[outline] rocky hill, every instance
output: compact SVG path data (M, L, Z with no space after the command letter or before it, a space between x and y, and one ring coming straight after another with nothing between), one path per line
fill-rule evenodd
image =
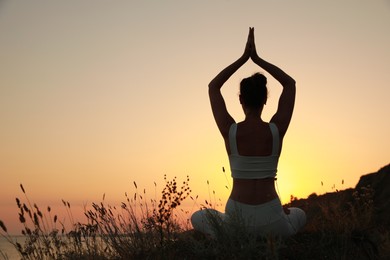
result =
M310 223L318 223L327 213L332 214L336 217L342 217L342 211L349 211L354 210L353 214L366 214L368 210L372 210L373 221L379 225L390 226L390 164L373 173L367 174L362 176L355 188L338 191L318 196L314 193L305 199L293 200L288 206L298 207L303 209L306 212L308 220L308 229L310 229ZM338 212L331 212L333 211L340 211Z
M374 190L373 199L374 205L378 222L383 223L390 225L390 164L380 169L378 172L361 176L360 180L357 185L355 189L360 190L366 187L370 187Z

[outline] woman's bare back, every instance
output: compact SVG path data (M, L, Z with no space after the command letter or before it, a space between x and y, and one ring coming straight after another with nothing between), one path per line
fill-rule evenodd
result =
M273 140L272 134L268 123L264 122L258 118L255 120L248 119L242 122L237 125L237 134L236 138L237 142L237 149L240 156L270 156L272 152ZM233 178L233 188L230 197L232 200L247 204L254 205L262 204L277 198L277 195L274 184L274 178L256 179L241 179ZM227 140L227 147L231 147ZM229 149L227 153L230 153Z

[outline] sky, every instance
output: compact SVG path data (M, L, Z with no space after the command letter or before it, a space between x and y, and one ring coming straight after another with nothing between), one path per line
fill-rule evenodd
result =
M237 59L243 52L249 27L254 27L257 50L261 57L278 66L297 81L296 107L290 127L285 138L279 163L277 187L283 203L289 202L290 195L303 198L314 192L320 194L356 186L361 175L374 172L389 163L390 65L390 0L368 1L364 0L326 1L299 0L295 1L231 1L227 0L205 1L94 1L90 0L46 1L1 0L0 5L0 218L12 231L20 232L15 197L24 198L19 186L23 184L30 200L42 206L61 207L61 198L69 201L76 211L93 202L101 202L103 193L107 201L114 204L125 200L124 193L135 192L133 182L157 199L164 185L164 173L169 180L176 176L180 182L190 176L191 196L198 200L186 202L193 212L207 199L222 209L231 189L230 168L223 141L213 119L208 98L207 85L217 73ZM230 114L238 121L245 119L238 98L238 86L241 79L257 72L263 72L268 77L269 97L262 119L269 120L276 110L281 87L271 76L249 61L222 88Z

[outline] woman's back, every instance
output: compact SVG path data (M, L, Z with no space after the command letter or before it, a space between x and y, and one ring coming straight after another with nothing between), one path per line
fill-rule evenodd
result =
M270 128L269 123L264 122L259 118L253 120L246 120L237 124L237 129L236 138L238 154L242 156L270 156L272 153L273 141L273 137Z
M274 173L272 167L276 171L277 162L279 154L280 148L278 140L279 139L278 132L273 133L269 124L264 122L258 118L254 119L248 119L238 124L235 135L230 137L227 143L228 151L230 157L233 179L233 189L230 198L236 201L247 204L255 205L265 203L278 197L274 186ZM246 160L249 166L255 165L254 169L246 169L245 165L240 162ZM259 171L252 171L258 167ZM244 172L248 171L249 176ZM261 169L264 164L265 169ZM268 169L271 165L271 171ZM233 147L231 142L234 142ZM239 168L245 168L240 170ZM265 173L265 179L263 176Z

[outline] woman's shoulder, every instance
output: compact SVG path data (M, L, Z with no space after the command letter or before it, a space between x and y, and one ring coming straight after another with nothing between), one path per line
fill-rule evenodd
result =
M241 121L237 123L236 122L237 127L252 129L265 129L269 128L271 124L275 124L273 122L259 121L256 122L252 121L247 121L243 120L245 121Z

